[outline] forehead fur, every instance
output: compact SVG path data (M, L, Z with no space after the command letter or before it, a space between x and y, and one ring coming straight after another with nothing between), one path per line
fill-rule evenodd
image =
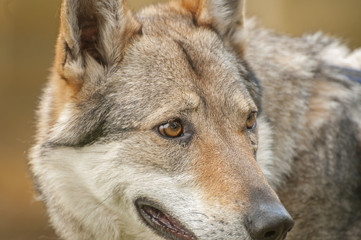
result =
M228 51L219 35L210 29L195 25L191 13L174 8L170 5L160 5L145 9L139 15L138 20L142 25L142 35L133 42L126 50L122 61L115 72L107 82L107 88L112 89L113 97L117 95L122 105L132 105L136 109L142 109L144 116L150 116L146 109L162 109L165 105L169 109L172 105L176 108L186 108L190 97L195 95L214 108L221 107L220 105L229 104L227 109L248 112L250 108L256 108L243 81L247 72L237 56ZM164 16L158 12L164 12ZM169 99L174 100L170 104ZM147 107L148 103L152 108Z

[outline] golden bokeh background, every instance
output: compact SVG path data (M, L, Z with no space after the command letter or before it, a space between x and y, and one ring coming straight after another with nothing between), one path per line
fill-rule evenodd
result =
M60 0L0 0L0 144L0 240L11 240L56 239L52 229L48 226L46 214L42 204L35 200L35 196L26 166L28 149L31 144L34 127L34 110L37 104L39 95L48 75L48 70L53 59L55 38L57 34ZM247 16L256 16L262 25L273 28L280 32L298 36L306 32L314 32L319 30L339 37L353 48L361 46L361 0L248 0L247 9ZM137 9L146 4L158 1L152 0L127 0L132 9Z

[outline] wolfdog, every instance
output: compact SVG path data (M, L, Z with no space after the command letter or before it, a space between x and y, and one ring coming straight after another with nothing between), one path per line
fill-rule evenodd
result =
M263 29L244 17L244 0L179 0L148 7L133 15L122 0L64 0L61 9L61 25L56 47L56 56L52 74L43 94L38 112L38 123L36 141L30 155L30 167L40 199L45 202L51 222L60 238L70 240L88 240L93 239L122 240L275 240L288 239L361 239L361 83L361 51L351 52L336 40L320 34L307 35L300 38L291 38Z

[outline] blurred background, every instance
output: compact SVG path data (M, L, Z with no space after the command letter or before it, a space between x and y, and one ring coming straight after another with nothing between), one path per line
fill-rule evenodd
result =
M0 0L0 162L0 240L56 239L52 229L48 226L46 214L43 205L35 200L35 196L26 166L28 149L31 144L34 130L34 111L38 102L40 92L45 83L54 54L54 46L57 34L60 0ZM326 33L339 37L352 48L361 47L361 0L248 0L247 15L257 17L262 25L295 36L320 30ZM152 2L160 2L153 0L128 0L130 7L135 10Z

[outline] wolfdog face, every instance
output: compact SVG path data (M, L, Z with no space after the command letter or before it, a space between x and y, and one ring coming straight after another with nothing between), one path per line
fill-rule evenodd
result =
M61 16L61 25L53 74L43 96L39 111L39 121L37 143L32 152L30 165L41 197L46 203L52 223L60 236L66 239L171 239L179 240L240 239L284 239L294 223L265 179L256 162L256 154L258 146L257 121L261 119L259 101L260 89L254 76L242 57L245 34L243 28L243 2L230 0L196 1L179 1L147 8L134 17L121 0L100 1L68 0L63 2Z

